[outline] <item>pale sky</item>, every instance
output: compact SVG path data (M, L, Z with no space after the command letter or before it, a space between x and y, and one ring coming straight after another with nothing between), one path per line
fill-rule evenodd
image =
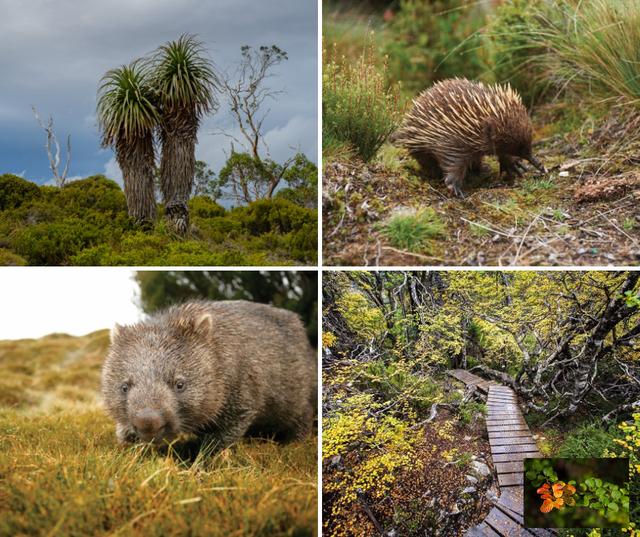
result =
M138 286L133 277L134 271L128 268L21 267L0 269L0 339L38 338L55 332L79 336L101 329L112 328L115 323L130 324L141 319L142 314L137 305Z

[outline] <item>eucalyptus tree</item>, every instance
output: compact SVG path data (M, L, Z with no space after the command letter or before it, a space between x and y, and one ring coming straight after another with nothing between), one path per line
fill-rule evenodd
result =
M150 85L147 71L142 62L137 60L129 64L110 70L104 75L98 90L97 115L102 134L102 146L114 148L117 161L122 171L124 183L124 189L129 215L139 223L145 224L152 223L156 217L155 186L154 180L155 172L154 133L159 123L160 118L153 90Z
M194 35L184 34L177 39L159 47L152 56L149 64L152 69L153 88L157 93L158 100L161 111L160 138L162 145L162 153L160 165L160 187L165 205L166 215L176 232L184 235L188 229L189 219L187 203L193 186L195 167L195 148L197 141L197 133L202 117L216 110L218 105L214 92L218 86L218 78L201 42Z

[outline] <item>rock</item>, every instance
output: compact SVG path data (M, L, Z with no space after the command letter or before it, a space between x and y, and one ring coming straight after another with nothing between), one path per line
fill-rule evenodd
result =
M469 475L464 476L466 477L467 481L468 481L472 484L476 484L478 483L478 479L476 477Z
M484 463L478 460L470 462L471 473L478 477L483 478L489 476L491 472L488 466Z
M493 503L497 502L499 498L498 494L492 489L488 489L490 490L487 490L485 495L487 499Z
M340 455L336 455L330 459L330 467L333 468L337 468L339 465L340 467L341 461L342 459Z
M449 513L451 515L455 515L460 513L460 511L457 503L454 503Z
M466 487L466 488L462 490L462 494L471 494L475 493L477 489L474 487Z

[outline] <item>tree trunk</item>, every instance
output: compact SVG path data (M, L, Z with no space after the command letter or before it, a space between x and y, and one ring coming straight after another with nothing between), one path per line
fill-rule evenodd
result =
M189 228L189 222L188 201L192 190L195 171L195 147L197 140L197 124L180 118L168 116L162 134L162 153L160 171L160 186L165 207L165 215L171 228L177 233L184 236Z
M153 225L156 215L156 205L154 191L155 158L152 138L150 136L133 140L120 140L116 146L116 157L123 174L124 190L129 216L135 220L138 225Z

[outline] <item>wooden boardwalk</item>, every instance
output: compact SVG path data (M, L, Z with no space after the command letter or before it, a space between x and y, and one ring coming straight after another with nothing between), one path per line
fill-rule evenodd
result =
M448 374L468 385L475 386L482 392L487 394L487 415L486 420L492 459L498 478L500 493L499 499L483 522L467 531L467 537L510 537L551 536L556 534L552 530L523 527L524 504L523 471L525 458L538 458L542 456L538 450L535 442L518 406L516 395L512 389L495 382L483 379L464 370L450 370Z

